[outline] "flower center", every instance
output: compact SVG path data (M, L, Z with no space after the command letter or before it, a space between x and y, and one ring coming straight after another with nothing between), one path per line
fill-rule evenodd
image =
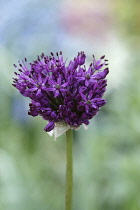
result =
M40 84L36 84L36 87L39 88L40 86Z
M85 103L90 104L91 104L91 101L89 100Z
M86 79L90 79L90 75L88 74L86 74Z
M56 84L58 85L55 85L55 88L59 90L60 89L60 85Z

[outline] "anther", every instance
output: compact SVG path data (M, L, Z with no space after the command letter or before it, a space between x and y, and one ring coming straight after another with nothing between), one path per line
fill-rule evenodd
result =
M100 58L100 59L104 59L105 57L105 55Z

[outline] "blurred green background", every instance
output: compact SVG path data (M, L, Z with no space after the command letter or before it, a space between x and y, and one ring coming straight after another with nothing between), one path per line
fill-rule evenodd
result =
M87 65L91 62L93 53L98 57L105 54L107 59L109 59L110 74L108 77L108 86L107 91L104 97L108 102L90 124L87 132L81 127L79 131L74 133L74 187L73 210L140 210L140 84L140 1L136 0L111 1L95 0L77 0L73 1L63 0L58 1L56 0L22 0L18 1L14 0L0 0L1 11L0 16L0 122L0 210L59 210L64 209L65 177L65 136L60 137L55 143L43 129L47 123L39 117L34 118L27 115L29 100L20 95L18 91L11 85L15 70L13 64L26 57L30 60L35 59L37 55L43 52L46 54L62 50L65 58L71 59L81 50L87 54Z

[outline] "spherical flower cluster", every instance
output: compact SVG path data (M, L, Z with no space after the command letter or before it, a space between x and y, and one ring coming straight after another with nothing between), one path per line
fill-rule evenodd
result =
M31 100L30 106L28 114L34 117L39 115L49 122L44 129L44 130L48 132L54 129L55 125L58 123L62 124L66 124L69 128L76 129L82 124L89 125L89 120L93 118L98 112L101 106L105 105L106 101L102 98L104 93L106 89L107 81L105 78L109 71L107 67L108 63L104 55L97 61L93 55L93 60L87 70L84 64L86 57L85 53L82 50L66 67L66 62L63 58L62 52L56 53L56 57L52 52L50 56L46 56L42 53L37 59L31 63L27 64L27 60L26 58L21 62L19 62L19 66L13 65L18 69L19 73L15 72L17 78L14 78L13 86L17 88L23 96L29 97Z

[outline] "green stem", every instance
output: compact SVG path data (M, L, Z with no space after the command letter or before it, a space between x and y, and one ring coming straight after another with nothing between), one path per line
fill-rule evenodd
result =
M66 201L65 206L65 210L72 210L72 195L73 179L73 175L72 158L72 152L73 136L73 132L70 128L66 133L66 192L65 203Z

